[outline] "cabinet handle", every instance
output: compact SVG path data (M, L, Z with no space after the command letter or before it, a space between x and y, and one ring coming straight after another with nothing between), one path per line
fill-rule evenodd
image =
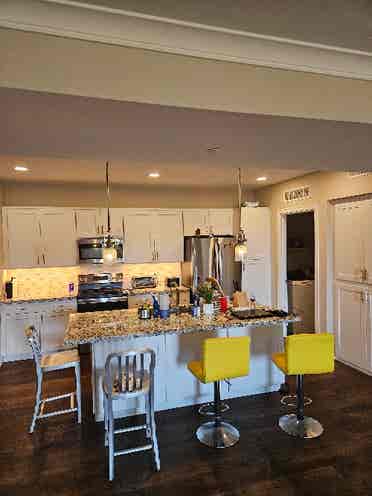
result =
M368 277L368 272L366 268L362 268L364 269L361 269L361 277L362 281L367 281Z
M75 230L77 231L78 226L77 223L77 214L78 213L74 212L74 216Z
M44 265L46 264L45 257L44 253L42 256L43 257L43 261Z
M37 264L40 265L40 257L38 254L37 259Z
M42 236L42 232L41 223L40 221L38 222L39 228L40 238Z

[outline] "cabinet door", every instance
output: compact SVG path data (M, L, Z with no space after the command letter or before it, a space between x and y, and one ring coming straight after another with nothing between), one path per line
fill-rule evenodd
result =
M372 289L365 292L365 300L364 298L365 307L364 305L365 314L364 318L366 334L366 347L367 365L367 369L372 373Z
M39 322L36 315L23 312L19 312L9 312L4 315L4 319L2 327L5 339L5 361L12 361L30 358L32 354L31 349L25 337L25 330L28 326L33 325L39 330Z
M233 235L233 209L209 209L209 226L210 232L216 235Z
M9 268L26 267L33 267L41 265L40 248L40 232L38 222L38 213L36 209L6 209L6 233L5 235L7 239L6 248L7 257L6 264Z
M110 215L111 233L116 236L123 237L124 225L124 217L127 209L119 208L114 208L110 210ZM102 218L104 218L104 226L107 230L107 213L106 209L102 209Z
M136 212L127 212L124 221L124 236L125 240L124 253L124 261L127 263L146 263L154 261L154 244L155 240L152 239L152 233L154 218L153 212L147 211L138 211Z
M335 224L334 243L335 265L335 278L339 280L362 282L363 259L362 250L362 216L363 210L361 201L347 204L339 205L335 206Z
M362 368L366 368L366 333L364 316L365 295L359 287L342 285L336 287L336 345L337 357L352 365Z
M75 219L76 235L78 239L88 237L93 237L102 234L103 228L101 220L101 213L99 209L91 209L75 209L74 212Z
M191 236L195 235L195 230L200 229L200 234L209 234L209 213L207 209L184 209L183 212L183 222L184 236Z
M363 269L365 269L364 279L368 284L372 284L372 231L371 227L372 211L372 201L365 201L361 210L362 218L362 240L363 262Z
M54 267L61 266L72 266L77 265L78 261L77 250L77 244L74 227L74 220L72 210L66 209L54 209L43 211L40 215L40 228L42 239L42 244L41 263L46 266Z
M182 228L181 215L179 211L159 211L156 215L156 221L153 225L153 237L155 240L155 262L179 262L183 260L183 243Z

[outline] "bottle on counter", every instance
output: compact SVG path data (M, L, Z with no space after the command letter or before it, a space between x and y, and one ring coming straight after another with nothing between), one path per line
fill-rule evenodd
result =
M191 309L192 316L196 318L199 318L201 313L200 309L200 305L199 298L196 296L195 295Z
M13 276L10 280L10 281L5 282L5 295L7 299L12 299L15 295L14 286L14 282L15 278Z
M159 318L160 316L160 306L158 300L154 294L151 294L151 295L153 299L153 317L155 318Z

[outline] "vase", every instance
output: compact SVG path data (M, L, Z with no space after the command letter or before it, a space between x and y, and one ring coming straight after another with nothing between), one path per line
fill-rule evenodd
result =
M203 306L203 315L205 316L209 316L209 317L213 316L214 312L214 305L211 303L204 303Z

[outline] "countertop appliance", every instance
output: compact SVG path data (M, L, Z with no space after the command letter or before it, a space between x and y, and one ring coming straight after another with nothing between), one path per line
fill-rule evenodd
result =
M240 264L234 261L234 236L188 236L184 238L184 261L181 265L183 285L190 287L193 293L195 292L199 284L203 282L209 277L214 277L220 284L225 294L231 297L234 291L233 280L240 280Z
M180 286L180 278L178 277L168 277L166 281L166 284L168 288L176 288Z
M301 317L301 321L292 324L294 333L307 332L315 332L315 301L314 280L287 280L288 292L288 310L295 313Z
M118 309L128 309L128 292L123 290L123 273L118 273L114 274L108 273L101 273L99 274L89 274L79 275L79 281L77 301L77 306L78 312L85 312L102 311Z
M106 237L102 236L96 236L98 237L87 238L83 238L78 241L79 257L79 264L103 264L103 251L106 244ZM117 252L117 258L116 263L123 263L124 259L123 239L116 236L111 236L111 245L116 248Z
M132 280L131 284L133 289L157 288L157 280L155 276L141 276L137 277L133 277Z

